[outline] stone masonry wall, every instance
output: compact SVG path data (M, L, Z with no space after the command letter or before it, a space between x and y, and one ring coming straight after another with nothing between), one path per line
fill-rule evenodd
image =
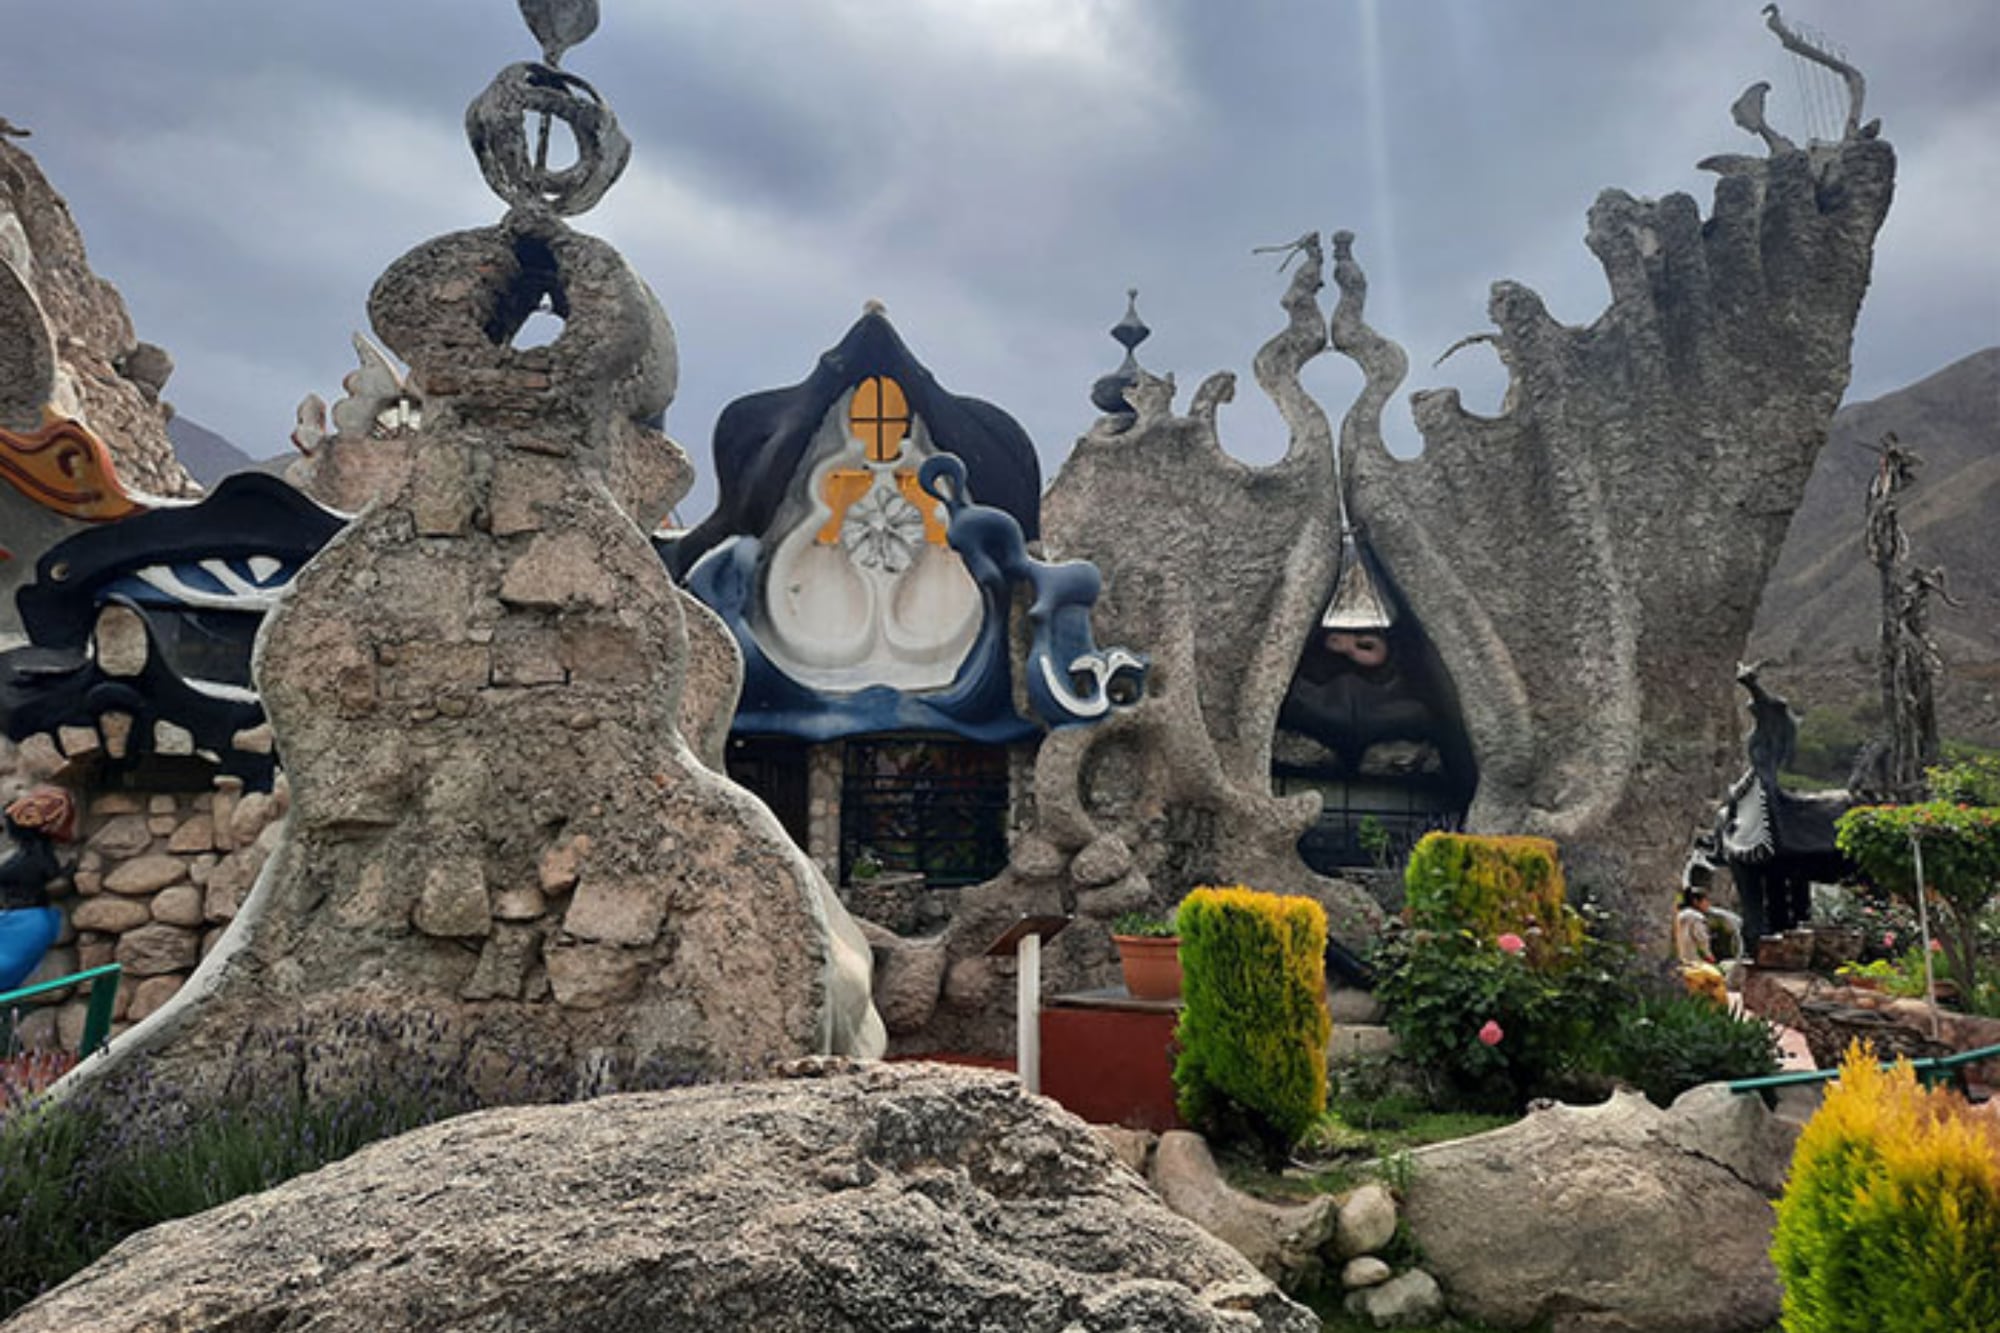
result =
M220 778L214 791L173 793L106 792L87 798L77 845L66 853L76 864L70 880L52 885L52 896L66 918L63 934L28 982L36 982L115 962L124 968L114 1009L114 1033L147 1016L173 996L222 935L276 843L289 797L282 776L272 793L243 792L239 778ZM26 1048L76 1050L82 1034L88 997L74 989L48 997L20 1022L19 1039ZM0 753L0 791L8 784L9 747Z

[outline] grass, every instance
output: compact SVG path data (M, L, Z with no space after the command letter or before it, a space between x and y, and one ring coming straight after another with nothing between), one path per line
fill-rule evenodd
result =
M34 1066L12 1089L0 1088L0 1319L100 1256L126 1236L162 1221L187 1216L338 1160L367 1143L487 1105L574 1102L611 1090L657 1089L704 1081L708 1073L660 1060L594 1072L487 1051L427 1015L407 1014L392 1018L328 1018L247 1033L239 1044L228 1085L198 1106L154 1079L143 1061L59 1106L25 1100L46 1071Z
M1324 1113L1295 1151L1294 1166L1275 1173L1253 1156L1226 1155L1220 1162L1225 1178L1236 1187L1264 1199L1296 1202L1318 1194L1343 1192L1369 1180L1380 1180L1398 1193L1407 1176L1410 1151L1423 1145L1460 1139L1513 1123L1518 1117L1462 1111L1435 1111L1412 1093L1392 1092L1369 1098L1347 1097Z

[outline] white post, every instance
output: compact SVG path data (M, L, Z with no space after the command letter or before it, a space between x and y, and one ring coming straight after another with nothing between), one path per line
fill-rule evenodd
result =
M1040 1091L1039 1010L1040 975L1040 935L1031 932L1020 939L1017 955L1017 1013L1018 1025L1017 1048L1017 1072L1028 1092L1034 1095Z
M1915 829L1910 829L1909 836L1913 858L1926 989L1932 1038L1937 1040L1939 1033L1939 1018L1936 999L1930 930L1928 922L1927 897L1919 837Z

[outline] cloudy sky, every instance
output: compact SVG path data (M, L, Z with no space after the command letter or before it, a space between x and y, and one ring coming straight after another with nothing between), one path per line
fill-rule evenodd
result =
M1476 409L1496 406L1502 381L1487 349L1429 363L1484 318L1488 283L1513 277L1539 289L1559 318L1586 324L1603 309L1606 287L1582 241L1585 209L1601 187L1710 197L1700 157L1757 149L1726 112L1747 83L1769 78L1773 122L1803 139L1820 104L1745 0L606 0L601 31L564 60L608 98L636 148L626 177L580 225L619 245L663 300L681 340L681 394L667 420L704 475L683 516L709 507L708 433L726 401L800 379L874 297L947 387L998 401L1024 422L1052 471L1093 417L1087 388L1119 355L1106 333L1134 285L1154 334L1140 357L1190 390L1210 370L1241 371L1277 322L1275 262L1248 252L1311 228L1355 230L1376 325L1412 351L1411 389L1456 382ZM168 397L257 457L281 452L303 393L336 397L370 283L393 258L425 237L499 217L462 137L462 109L502 65L536 53L511 0L0 0L0 113L35 131L26 144L71 203L98 271L121 287L141 336L168 347L179 364ZM1842 46L1869 77L1869 108L1900 153L1899 183L1858 334L1851 400L1878 396L2000 338L2000 12L1991 0L1792 0L1786 15ZM1282 450L1276 414L1250 391L1223 415L1224 442L1252 461ZM1360 380L1329 356L1308 380L1338 412Z

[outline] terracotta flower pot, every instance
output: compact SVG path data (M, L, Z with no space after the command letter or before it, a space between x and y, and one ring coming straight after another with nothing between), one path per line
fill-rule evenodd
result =
M1114 935L1113 940L1118 949L1127 992L1136 1000L1170 1000L1180 996L1182 976L1178 953L1179 939L1172 937Z

